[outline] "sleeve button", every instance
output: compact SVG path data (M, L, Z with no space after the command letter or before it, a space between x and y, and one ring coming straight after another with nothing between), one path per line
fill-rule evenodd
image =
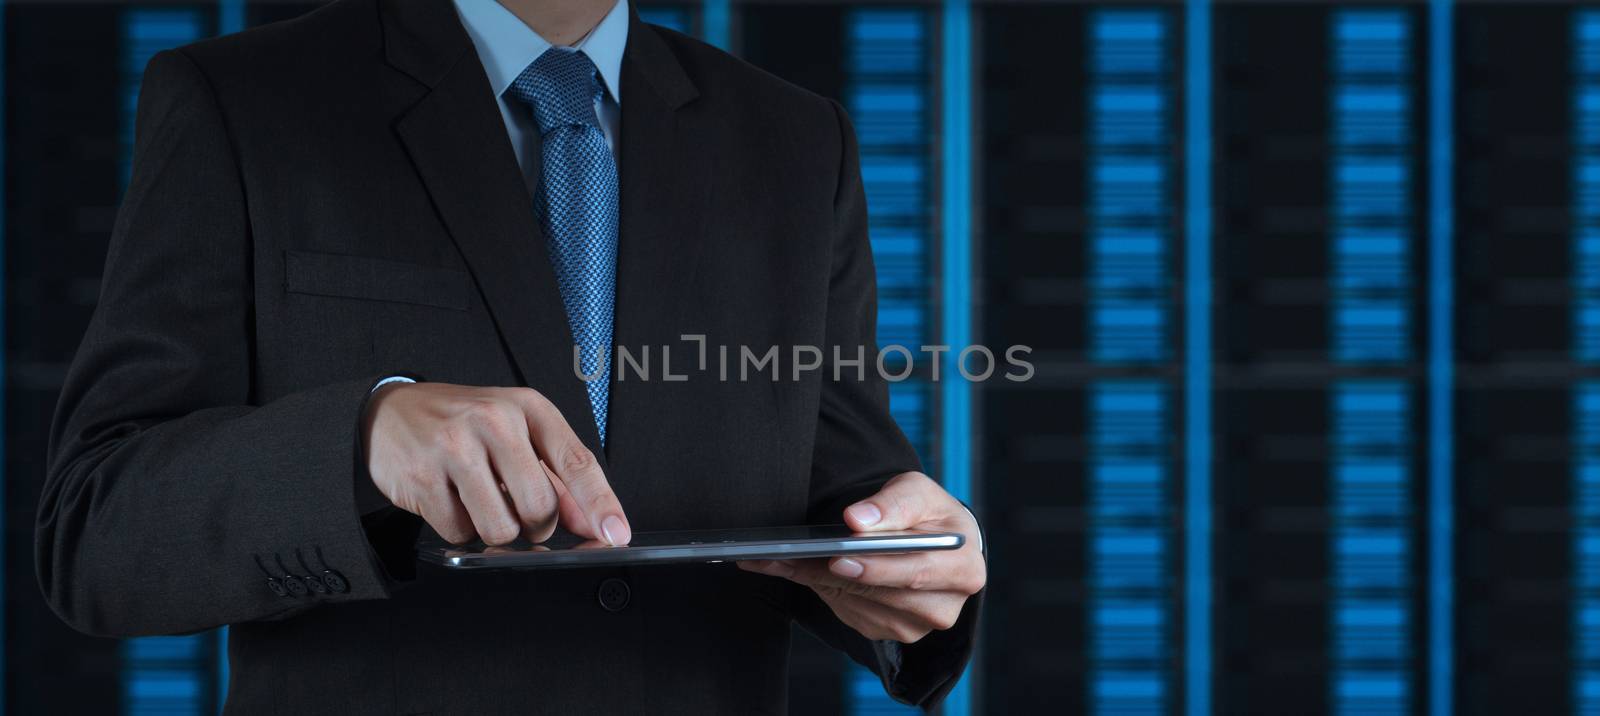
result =
M282 580L287 589L293 596L300 597L304 596L310 591L304 581L298 577L291 575L286 575Z
M280 581L274 578L269 578L266 580L269 590L277 596L282 597L288 596L288 590Z
M303 576L305 582L311 591L319 595L328 593L328 589L323 580L314 575Z
M322 576L322 580L330 591L334 593L347 593L349 589L348 581L338 572L332 569L324 571Z

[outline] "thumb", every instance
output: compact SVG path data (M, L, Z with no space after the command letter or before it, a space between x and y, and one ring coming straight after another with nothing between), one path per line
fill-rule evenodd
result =
M591 540L601 539L583 511L575 502L565 484L548 466L541 458L539 463L557 496L558 506L558 524L579 537Z
M935 496L942 493L942 489L929 477L919 472L909 472L898 475L885 484L876 494L845 509L845 518L847 525L857 532L897 531L911 529L934 518Z

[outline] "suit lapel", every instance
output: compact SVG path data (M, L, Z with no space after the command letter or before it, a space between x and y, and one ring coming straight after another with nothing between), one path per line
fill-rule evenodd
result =
M662 375L662 345L673 345L673 373L684 374L694 344L681 344L677 337L688 327L684 321L689 287L693 285L703 234L704 207L714 155L691 112L680 109L698 94L662 38L633 13L621 74L624 99L621 106L620 229L614 343L635 353L650 351L650 382L643 382L631 374L620 381L614 373L611 387L608 444L612 464L632 464L624 457L649 433L652 421L662 420L666 406L656 399ZM653 456L638 454L639 461L647 465Z
M648 381L626 380L611 385L607 451L598 449L598 435L584 387L571 368L572 337L542 234L486 76L450 2L446 0L382 0L386 60L428 88L426 94L396 122L396 130L452 238L474 276L508 350L526 383L544 393L557 405L579 435L604 461L642 434L666 406L655 404ZM642 22L630 2L630 25L622 72L619 257L613 343L636 352L648 347L657 354L664 343L678 345L675 372L683 372L689 348L677 343L704 233L702 217L715 154L707 149L712 132L680 109L698 97L698 91L657 31ZM659 356L651 367L659 374Z
M580 438L604 460L587 395L572 368L572 338L545 242L504 128L502 117L486 76L450 3L442 0L387 0L384 10L385 52L391 64L429 87L428 92L395 123L396 130L441 217L476 281L489 311L525 383L543 393L556 404Z

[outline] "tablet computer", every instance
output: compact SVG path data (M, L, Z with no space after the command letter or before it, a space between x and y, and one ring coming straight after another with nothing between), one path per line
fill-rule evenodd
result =
M421 561L459 570L506 568L532 569L682 563L711 563L738 560L789 559L958 549L965 541L960 533L912 532L855 533L843 525L816 526L682 531L638 532L627 546L612 547L596 541L587 541L562 531L541 545L522 542L490 547L482 544L452 545L433 535L418 543L418 556Z

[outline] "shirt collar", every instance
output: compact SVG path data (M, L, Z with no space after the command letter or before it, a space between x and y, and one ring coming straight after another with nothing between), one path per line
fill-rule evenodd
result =
M496 97L501 96L528 66L552 45L496 0L453 0L461 20L476 49ZM620 104L620 68L628 34L629 17L627 0L617 0L612 9L591 32L571 47L584 52L596 66L613 100Z

